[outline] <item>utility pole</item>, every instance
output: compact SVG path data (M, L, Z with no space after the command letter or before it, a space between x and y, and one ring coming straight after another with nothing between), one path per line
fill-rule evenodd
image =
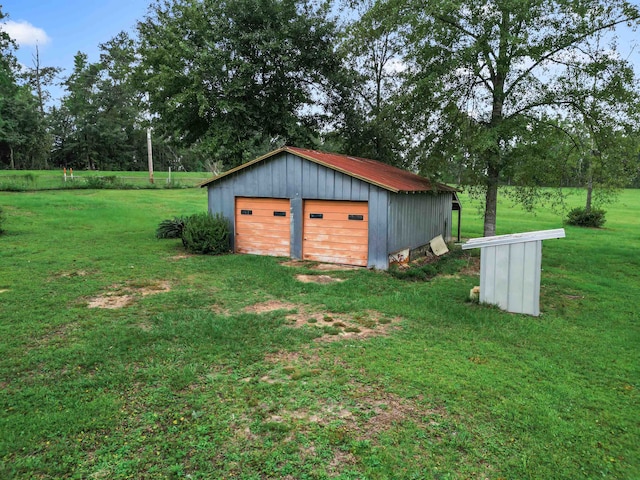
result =
M147 128L147 139L148 161L149 177L149 181L152 185L154 183L153 168L153 155L152 150L151 127L151 118L152 118L150 110L150 96L149 92L146 93L147 99L147 106L148 108L147 113L149 122L149 126Z
M152 140L151 139L151 127L147 127L147 140L148 158L149 180L152 185L154 183L153 166Z

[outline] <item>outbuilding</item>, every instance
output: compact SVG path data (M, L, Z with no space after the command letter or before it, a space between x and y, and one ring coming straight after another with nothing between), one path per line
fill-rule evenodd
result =
M214 214L219 213L231 221L232 233L233 252L278 256L383 269L388 268L391 257L398 252L415 252L439 234L447 241L451 239L452 209L461 207L455 189L444 184L432 183L426 178L374 160L285 146L200 184L208 189L208 210Z

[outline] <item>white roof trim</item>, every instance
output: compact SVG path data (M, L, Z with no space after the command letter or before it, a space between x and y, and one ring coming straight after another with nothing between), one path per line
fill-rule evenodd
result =
M565 230L562 228L556 229L511 234L496 236L475 238L468 241L461 246L463 250L475 248L521 243L550 239L563 238L565 237Z

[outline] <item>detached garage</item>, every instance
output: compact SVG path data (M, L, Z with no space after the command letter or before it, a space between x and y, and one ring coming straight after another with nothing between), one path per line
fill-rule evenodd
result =
M208 188L208 208L211 213L220 213L231 220L233 250L237 253L279 256L384 269L388 268L390 254L404 250L414 251L439 235L450 241L452 208L460 206L455 189L445 185L432 183L426 178L373 160L292 147L284 147L231 170L202 184Z

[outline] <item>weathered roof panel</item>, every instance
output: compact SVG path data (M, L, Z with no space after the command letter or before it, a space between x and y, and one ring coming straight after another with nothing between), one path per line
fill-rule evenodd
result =
M439 183L432 183L426 178L396 167L378 161L362 158L295 147L285 146L247 163L243 164L201 184L201 186L205 186L236 172L283 152L292 153L308 160L396 193L403 192L448 191L457 192L455 188Z

